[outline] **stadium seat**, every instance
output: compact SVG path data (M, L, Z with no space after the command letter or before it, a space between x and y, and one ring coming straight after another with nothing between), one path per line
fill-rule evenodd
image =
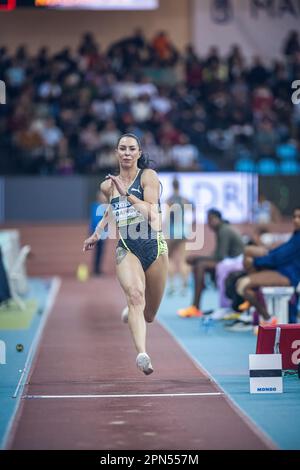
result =
M218 172L219 170L219 168L217 164L211 160L210 160L207 158L202 158L198 161L200 161L200 165L203 171L208 172Z
M295 160L284 160L280 162L280 173L284 175L294 175L300 173L300 167L299 163Z
M277 317L278 323L283 324L289 323L289 309L288 304L291 298L295 292L299 294L300 292L300 281L296 289L292 286L288 287L284 287L280 286L276 287L263 287L262 292L266 301L267 307L268 312L269 312Z
M235 164L235 171L240 172L254 172L256 171L255 167L255 163L252 159L243 157L243 158L238 159Z
M292 160L297 158L297 150L296 146L291 143L285 143L287 144L282 144L277 147L276 152L277 157L282 160Z
M273 175L278 174L278 165L276 161L274 159L270 158L262 158L257 164L257 170L258 174L263 175Z

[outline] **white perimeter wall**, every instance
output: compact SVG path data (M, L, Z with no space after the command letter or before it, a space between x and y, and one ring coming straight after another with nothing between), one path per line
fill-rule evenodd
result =
M0 12L0 45L6 45L10 51L14 51L19 45L26 44L30 52L35 52L42 46L47 46L53 52L67 46L76 49L82 34L88 31L92 32L100 45L105 50L107 46L118 39L130 36L135 28L139 27L143 29L147 39L151 39L158 31L163 30L167 31L171 39L179 50L183 50L185 46L191 39L190 30L190 0L160 0L158 9L149 11L74 11L44 10L24 8L9 12Z
M212 45L217 45L223 54L227 54L232 44L236 43L241 46L247 58L251 58L254 55L258 54L265 59L279 57L281 54L282 44L289 31L293 29L300 31L300 0L230 0L222 2L232 7L228 22L218 23L214 18L222 18L226 17L221 9L216 9L215 5L220 2L213 0L192 0L191 12L192 14L192 38L197 50L200 55L206 54L207 49Z

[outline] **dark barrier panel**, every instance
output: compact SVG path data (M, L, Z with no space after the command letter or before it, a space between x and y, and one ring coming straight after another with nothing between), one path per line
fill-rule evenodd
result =
M273 202L279 209L283 215L288 216L292 214L294 208L300 205L300 175L294 175L292 176L261 176L259 179L259 191L265 195L267 199Z
M83 220L89 218L90 205L96 198L96 193L100 183L104 180L105 174L88 176L72 176L64 177L60 176L48 177L5 177L1 179L3 183L0 195L0 202L2 221L57 221L66 222ZM259 187L266 197L277 205L283 215L290 216L295 206L300 205L300 176L265 176L259 178Z
M3 177L0 177L0 223L4 221L5 214L4 213L4 193L5 181Z
M88 195L88 189L89 179L81 176L76 177L9 177L5 178L5 202L4 207L5 221L60 221L65 222L86 219L87 215Z

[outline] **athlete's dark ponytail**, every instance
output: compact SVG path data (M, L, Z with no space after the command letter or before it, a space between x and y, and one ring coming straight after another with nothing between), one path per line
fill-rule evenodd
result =
M137 163L138 168L143 169L152 168L153 170L153 166L152 162L153 162L146 154L142 153ZM118 139L117 148L119 145L120 140L124 137L129 137L135 139L138 145L140 152L142 149L141 144L139 138L135 135L131 133L125 133Z
M149 168L153 168L153 165L152 167L151 162L152 162L146 154L142 153L139 159L138 160L137 164L138 168L143 169Z

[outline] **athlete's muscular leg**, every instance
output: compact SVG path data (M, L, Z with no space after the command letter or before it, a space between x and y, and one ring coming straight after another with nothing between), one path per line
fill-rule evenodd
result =
M160 305L164 291L167 279L168 273L168 256L166 253L160 255L150 266L145 273L146 281L146 287L145 296L146 304L145 308L144 313L145 320L149 323L153 321Z
M249 245L244 248L244 256L247 257L251 257L264 256L268 254L268 249L262 246Z
M193 268L194 284L194 292L193 305L199 308L201 299L202 293L205 287L204 281L206 272L212 272L216 269L217 262L213 260L203 260L205 261L200 261L195 264Z
M237 292L247 300L248 300L250 304L256 308L259 314L267 321L270 317L269 313L261 302L257 298L255 290L260 287L286 286L290 286L290 282L288 278L280 274L279 272L271 270L262 271L250 274L241 278L237 282Z
M145 308L145 276L140 262L136 256L126 250L123 251L122 257L121 254L122 248L117 250L117 264L116 268L117 276L126 297L129 310L128 317L128 322L137 352L139 353L146 352L146 326L143 313Z
M186 261L186 244L184 240L180 243L178 252L179 256L179 272L182 278L183 283L183 287L186 288L188 284L188 280L191 269L190 268Z

